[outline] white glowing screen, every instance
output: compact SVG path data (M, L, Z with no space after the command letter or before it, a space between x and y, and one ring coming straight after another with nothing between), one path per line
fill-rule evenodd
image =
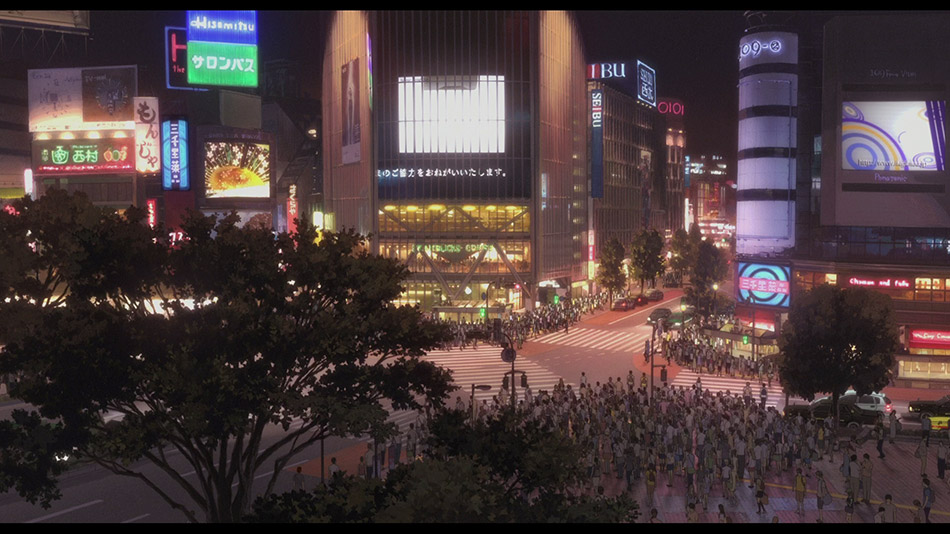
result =
M501 153L505 151L505 99L504 76L490 75L475 76L428 76L400 77L398 81L399 115L399 153Z

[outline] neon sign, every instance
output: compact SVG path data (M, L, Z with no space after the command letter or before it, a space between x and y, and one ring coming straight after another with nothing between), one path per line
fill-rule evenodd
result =
M74 174L135 172L135 154L134 137L106 139L50 140L34 140L33 158L35 171L40 174Z
M626 77L625 72L625 63L599 63L588 65L588 79L624 78Z
M664 114L680 115L680 116L684 115L685 111L685 106L681 102L667 101L660 101L657 105L657 109L659 113Z
M291 184L288 189L287 210L287 229L288 233L293 233L297 231L297 224L296 219L299 216L298 211L297 188L296 184Z
M153 198L146 199L147 221L150 228L155 228L157 221L157 199Z
M256 11L248 10L241 11L187 11L188 22L187 35L189 41L199 41L254 45L258 44Z
M655 70L646 64L638 60L637 64L638 84L637 95L640 100L649 105L655 107L657 103L656 90Z
M926 343L950 346L950 332L944 331L912 330L911 333L911 342Z
M912 287L909 279L894 279L890 278L878 279L870 279L857 276L853 276L848 279L848 284L852 286L891 288L908 288Z
M163 190L189 190L190 182L188 166L188 126L185 120L167 120L162 123L162 158Z
M736 287L737 291L737 301L745 303L752 303L758 305L782 307L788 307L790 299L790 266L755 263L739 262L737 275L738 283Z
M740 45L740 59L744 58L750 55L753 57L757 57L764 51L768 51L773 54L777 54L781 53L783 46L782 41L778 39L772 39L771 41L765 42L761 42L757 40L751 40Z

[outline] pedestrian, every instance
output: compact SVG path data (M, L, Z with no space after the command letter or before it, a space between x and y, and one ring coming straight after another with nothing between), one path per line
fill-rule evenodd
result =
M948 451L947 441L941 439L937 445L937 466L938 478L942 480L945 478L946 462Z
M882 423L878 423L874 429L874 436L876 440L877 444L877 450L879 454L879 459L884 459L885 455L883 451L884 438L884 428Z
M924 510L923 509L922 504L920 500L914 499L913 504L916 508L914 518L914 523L921 523L925 522Z
M695 503L689 503L687 511L687 523L698 523L699 521L698 513L695 506Z
M816 470L817 484L816 491L818 515L817 522L819 523L823 523L823 518L822 514L824 506L830 503L831 496L821 470Z
M761 404L761 409L765 409L768 396L768 391L764 383L762 383L761 386L760 396Z
M378 478L379 475L377 467L376 455L373 449L373 443L367 443L367 450L364 456L367 473L367 478Z
M302 473L302 467L298 466L294 475L293 476L293 485L294 491L305 491L304 482L304 476Z
M877 513L873 517L873 523L884 523L885 513L885 509L883 506L879 506Z
M925 413L921 417L921 422L922 436L925 441L927 446L929 447L929 439L931 431L932 425L931 419L929 414Z
M930 485L930 481L925 477L923 478L922 505L924 513L925 523L931 523L929 516L931 508L934 502L934 493Z
M885 510L885 523L896 523L896 517L897 507L893 502L891 494L885 494L885 500L883 506Z
M757 513L765 513L766 511L765 507L768 503L768 496L765 492L765 484L763 479L759 475L755 480L754 484L757 507Z
M329 485L334 486L339 482L340 482L343 476L343 471L337 463L336 457L331 457L331 463L328 468L329 478Z
M801 468L796 468L796 475L794 481L794 489L797 506L796 511L799 515L804 515L804 499L806 491L806 480Z
M854 495L852 491L850 485L847 488L847 493L845 503L846 522L851 524L854 510Z
M889 444L893 444L898 430L900 425L897 415L896 410L892 410L889 415L888 418Z
M863 488L863 502L866 504L870 504L871 489L871 484L873 465L871 462L869 454L865 453L860 466L861 478L861 484Z
M718 517L719 523L726 523L728 519L725 509L723 504L719 504L718 507Z
M662 522L658 517L658 512L656 508L652 508L650 514L650 515L649 523L662 523Z
M648 505L652 506L654 502L654 496L657 480L657 475L655 467L651 462L647 467L646 475L647 503Z
M358 478L364 479L368 478L368 474L366 464L363 456L360 456L357 468L357 474Z
M861 474L861 467L857 459L857 454L851 454L849 463L850 477L850 484L852 492L854 495L856 500L859 500L859 487L861 480L860 476Z
M916 449L914 454L920 461L920 474L925 477L926 473L928 454L928 445L925 439L921 437L921 440L918 445Z

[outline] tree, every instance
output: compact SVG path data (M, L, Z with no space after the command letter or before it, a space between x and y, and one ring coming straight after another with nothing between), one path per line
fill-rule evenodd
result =
M684 292L687 301L696 306L707 315L711 313L713 300L718 296L712 285L722 283L728 274L728 264L719 249L709 241L705 240L699 243L692 272L691 286L687 288Z
M352 232L325 232L318 244L314 228L302 221L297 234L274 234L267 229L239 227L234 213L220 220L192 212L183 224L185 239L170 249L161 239L165 232L147 228L142 210L128 209L123 216L92 206L84 196L53 191L36 201L26 199L13 203L19 215L0 218L0 249L17 257L13 268L2 270L0 312L14 327L0 331L7 344L0 353L0 371L18 375L10 394L38 408L38 414L19 411L12 421L0 421L0 432L17 438L0 442L0 491L14 487L26 498L46 505L57 496L54 478L60 468L52 456L67 449L118 474L138 478L191 521L236 522L250 509L251 484L260 469L273 469L266 492L295 455L328 435L385 435L392 431L384 401L398 409L419 409L424 401L439 406L451 389L449 372L417 357L448 338L444 326L424 320L419 308L392 306L409 271L403 264L365 252L365 238ZM141 458L155 465L192 500L184 503L133 465ZM170 452L179 452L197 476L186 478L168 462ZM100 414L107 409L122 416L106 425ZM264 430L277 428L279 437L265 442Z
M624 247L617 238L610 238L606 242L601 252L600 264L598 268L595 280L600 286L608 291L608 302L613 302L613 293L618 292L624 288L626 284L626 276L623 270L623 261L625 254Z
M692 249L688 234L685 229L679 228L673 234L669 247L671 254L669 262L670 267L681 281L690 271L695 254Z
M890 297L865 288L840 287L823 284L801 295L793 302L779 339L779 346L783 356L779 362L779 371L791 393L811 401L817 393L829 393L832 397L836 424L838 419L838 398L851 387L859 394L878 391L889 383L894 363L894 353L900 348L898 329Z
M665 269L665 260L662 254L664 243L662 236L655 230L643 229L635 236L630 250L631 254L631 266L633 275L640 283L641 293L643 289L645 280L654 281Z

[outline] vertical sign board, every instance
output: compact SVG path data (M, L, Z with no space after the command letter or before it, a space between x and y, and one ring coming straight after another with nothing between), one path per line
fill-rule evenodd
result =
M188 59L187 48L187 28L171 27L165 27L166 86L168 89L202 91L206 91L209 89L189 86L187 70Z
M341 79L342 89L342 124L343 128L342 149L342 164L356 163L360 161L361 149L359 77L359 59L355 58L342 66L342 75Z
M159 128L158 113L158 97L134 97L135 129L135 164L137 172L143 174L157 174L161 169Z
M167 120L162 123L162 164L163 190L188 190L190 186L188 159L188 125L186 121L178 119Z
M256 11L187 11L187 81L190 84L247 87L258 87L257 21Z
M591 198L603 198L603 90L591 90L590 94L591 98Z
M157 224L157 199L153 198L146 199L147 221L150 228L154 228Z
M637 77L638 81L637 92L638 99L651 106L656 107L657 103L656 89L655 70L644 63L638 60L637 65Z
M290 184L288 189L287 210L287 229L288 233L295 233L297 230L297 222L296 220L299 216L298 211L297 188L296 184Z

